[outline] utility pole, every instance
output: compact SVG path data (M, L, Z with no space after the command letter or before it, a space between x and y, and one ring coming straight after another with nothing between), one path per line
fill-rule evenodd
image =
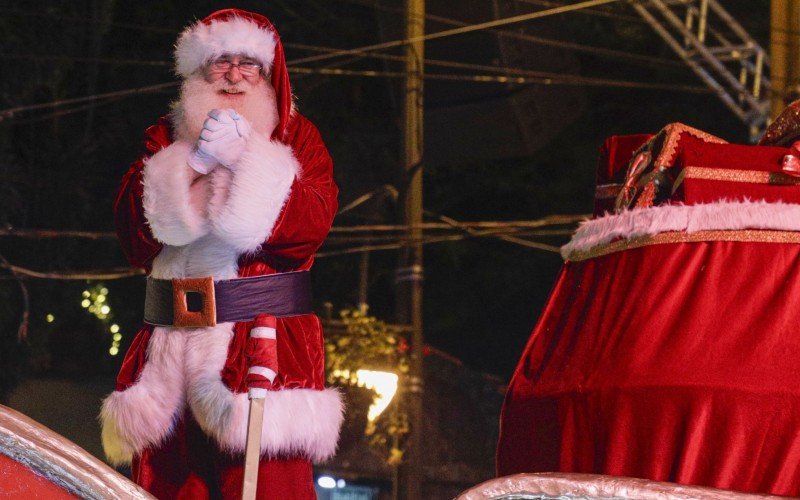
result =
M800 3L795 0L771 0L770 38L772 94L771 99L771 118L774 120L791 100L797 98L797 88L800 83Z
M422 199L423 101L424 40L417 40L405 45L404 128L404 171L401 177L405 182L401 202L403 217L409 244L401 250L396 277L398 322L412 326L409 371L403 383L403 403L409 418L410 429L406 451L398 471L398 498L405 500L417 500L422 498L422 487L424 480L424 460L423 363L423 351L424 343L422 313L423 288ZM414 40L424 35L425 0L406 0L406 39Z

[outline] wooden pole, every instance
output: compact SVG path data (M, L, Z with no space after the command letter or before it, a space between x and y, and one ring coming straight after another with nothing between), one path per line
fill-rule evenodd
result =
M423 110L424 42L421 38L424 34L425 0L406 0L406 39L417 40L405 45L404 128L404 177L407 187L403 192L402 208L407 237L414 243L402 249L396 277L398 296L398 318L400 322L410 324L412 330L409 372L403 383L404 406L409 416L410 432L398 479L398 497L405 500L416 500L422 498L424 445L423 374L423 350L424 342L422 316L423 281L423 231L421 226L423 213L422 192Z

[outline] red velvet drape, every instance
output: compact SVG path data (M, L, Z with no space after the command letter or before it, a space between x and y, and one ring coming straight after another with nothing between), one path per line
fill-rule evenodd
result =
M656 245L566 264L513 377L503 409L497 459L498 474L545 471L601 473L782 495L800 495L800 275L800 245L772 243L705 242Z

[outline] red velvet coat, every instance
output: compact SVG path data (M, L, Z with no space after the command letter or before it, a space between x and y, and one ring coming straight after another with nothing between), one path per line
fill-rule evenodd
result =
M303 169L302 181L295 179L290 196L269 239L256 254L242 256L239 260L239 277L245 277L311 269L315 253L326 237L337 208L337 188L332 179L332 161L316 128L310 121L301 115L295 114L289 124L287 138ZM168 118L161 118L157 124L148 128L145 134L145 146L147 153L134 162L123 178L115 204L115 220L118 234L123 250L131 265L150 271L153 260L163 247L152 235L142 208L142 173L144 162L149 156L171 144L171 133ZM282 335L278 337L281 345L279 363L281 371L275 382L276 387L310 388L323 389L324 383L322 333L318 318L312 314L296 317L279 319L279 330L289 330L297 335ZM223 381L232 391L245 392L246 358L242 355L251 323L237 323L235 336L223 374ZM134 383L145 362L145 347L154 327L146 324L139 332L126 356L117 380L116 390L123 391Z
M166 117L146 130L145 152L125 174L115 204L115 222L122 247L131 264L161 279L210 276L226 279L311 269L315 253L328 233L337 208L337 189L332 176L332 161L314 125L291 109L291 94L282 46L275 30L264 17L232 10L216 12L211 18L220 19L236 14L274 32L275 42L271 81L276 93L279 122L271 137L251 134L241 158L230 170L219 166L207 175L199 175L186 165L194 144L175 133ZM245 381L248 364L246 346L250 323L223 323L214 327L189 329L145 326L138 333L126 355L114 391L102 404L103 446L111 462L123 463L168 441L185 411L190 411L202 431L213 438L221 450L239 452L244 450L248 404ZM342 417L342 406L338 392L324 388L324 348L319 318L311 314L277 320L277 343L279 372L267 399L261 446L265 457L300 457L321 461L334 454Z

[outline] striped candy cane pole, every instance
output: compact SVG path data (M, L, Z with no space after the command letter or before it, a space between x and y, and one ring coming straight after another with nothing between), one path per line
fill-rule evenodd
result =
M257 316L250 332L246 354L250 361L250 365L246 379L250 402L247 438L245 456L245 467L242 494L242 500L252 500L256 498L261 435L263 422L264 404L264 399L268 390L272 385L278 372L278 366L276 332L276 317L263 314Z

